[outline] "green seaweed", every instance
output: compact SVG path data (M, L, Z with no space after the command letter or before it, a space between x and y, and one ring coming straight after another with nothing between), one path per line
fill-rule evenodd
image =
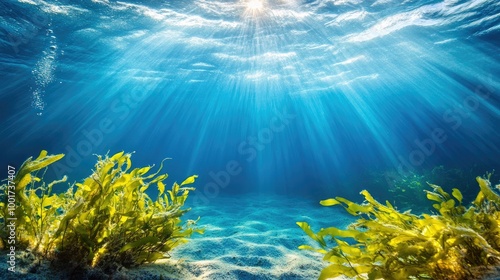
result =
M318 243L319 249L306 245L299 246L299 249L316 251L324 255L323 259L331 264L322 270L319 279L325 279L343 275L360 279L474 279L482 270L476 269L500 264L500 196L491 188L490 174L484 178L476 177L480 190L475 201L467 209L463 204L463 196L459 189L453 189L451 195L438 186L429 184L433 189L427 192L427 199L434 202L434 208L440 213L433 215L427 214L415 215L407 211L402 213L397 210L387 201L385 205L375 200L366 189L361 192L366 202L361 205L340 197L332 198L319 202L325 206L341 205L349 213L360 218L345 230L333 227L322 229L315 234L306 222L297 223L310 237Z
M42 178L49 165L61 159L64 154L49 155L43 150L35 160L27 159L19 169L14 179L16 203L16 245L19 249L26 248L45 258L106 269L114 265L132 266L168 257L168 252L185 241L194 233L203 233L203 229L197 228L194 221L182 222L181 216L190 210L183 207L188 195L194 188L186 186L195 182L197 175L193 175L180 184L174 183L171 189L166 192L164 181L168 175L161 173L163 162L155 173L148 174L152 167L132 168L131 153L120 152L112 156L99 156L92 174L80 183L75 183L64 193L56 194L52 192L53 185L67 181L67 177L47 184ZM0 249L7 247L8 237L7 218L10 217L6 195L0 203ZM158 197L154 200L146 194L146 190L153 186L158 187ZM6 190L8 185L4 184L1 190Z
M423 193L427 188L427 182L432 182L443 187L446 190L456 185L460 185L464 186L464 190L472 189L475 185L469 186L469 178L474 176L470 174L476 174L471 170L464 170L449 168L442 166L437 166L431 169L411 170L404 172L389 171L387 172L372 172L367 176L368 180L364 184L368 185L372 188L387 188L388 192L386 198L392 202L397 201L398 209L411 209L424 212L432 209L431 206ZM464 193L465 196L471 193Z

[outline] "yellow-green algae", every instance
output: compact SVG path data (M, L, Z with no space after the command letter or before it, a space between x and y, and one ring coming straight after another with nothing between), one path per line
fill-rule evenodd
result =
M91 175L80 183L73 184L66 192L57 194L52 191L53 185L67 181L66 175L60 180L49 183L44 182L43 175L49 165L61 159L63 154L49 155L43 150L36 159L28 158L19 169L14 179L16 204L16 248L21 249L26 248L44 258L106 269L115 264L130 266L154 261L158 259L168 257L168 252L178 245L186 242L188 237L194 232L203 233L202 229L197 228L192 220L182 223L181 216L190 209L182 209L188 195L194 188L185 186L194 183L197 175L190 176L180 184L174 183L171 189L166 191L164 181L168 175L160 174L163 162L155 173L148 174L152 167L132 168L131 153L120 152L112 156L100 156ZM0 205L0 249L6 248L8 234L6 224L6 218L10 217L6 195ZM158 187L158 196L154 201L144 192L151 186ZM4 184L0 187L4 192L8 185Z
M379 187L384 188L388 186L389 198L391 202L397 201L399 209L417 209L420 211L424 211L428 210L428 201L422 193L428 186L427 182L432 182L438 185L452 186L458 184L463 184L471 175L471 170L465 171L458 169L446 168L441 165L430 169L418 170L420 171L410 170L404 173L398 173L397 171L380 173L381 172L373 172L370 177L370 185L376 188Z
M461 192L457 189L453 189L451 195L438 186L430 184L432 191L426 191L428 199L435 202L432 206L440 213L433 215L427 214L415 215L407 211L402 213L397 210L387 201L385 205L378 202L365 189L361 192L367 203L358 204L341 197L332 198L319 202L324 206L342 205L348 213L361 218L344 230L334 227L322 229L315 234L306 222L297 223L306 233L319 244L319 249L303 244L299 249L312 250L324 254L323 260L332 263L321 271L319 279L326 279L342 275L359 279L475 279L483 267L500 264L500 196L492 189L489 174L483 178L476 177L480 190L472 205L467 208L463 205Z

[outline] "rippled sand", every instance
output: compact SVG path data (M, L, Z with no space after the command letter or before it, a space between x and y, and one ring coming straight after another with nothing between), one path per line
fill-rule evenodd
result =
M199 236L195 236L189 243L177 248L172 254L172 258L127 271L130 276L137 277L152 278L159 275L173 279L317 279L322 268L328 264L321 260L322 256L313 252L298 250L297 247L302 244L312 244L309 239L295 223L297 221L306 221L310 223L314 230L331 225L344 226L353 219L334 208L321 207L317 202L310 200L303 200L280 197L253 196L249 197L243 197L219 198L213 199L209 205L199 207L191 212L191 216L202 215L199 224L205 226L206 234Z

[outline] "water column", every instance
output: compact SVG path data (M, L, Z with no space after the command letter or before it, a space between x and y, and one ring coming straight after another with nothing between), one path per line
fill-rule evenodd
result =
M32 89L32 107L36 109L37 115L41 116L44 109L45 105L44 99L45 89L49 84L53 82L54 78L54 73L56 68L56 64L58 53L57 39L51 27L51 23L49 21L45 34L48 47L42 52L42 55L33 68L32 73L35 85Z

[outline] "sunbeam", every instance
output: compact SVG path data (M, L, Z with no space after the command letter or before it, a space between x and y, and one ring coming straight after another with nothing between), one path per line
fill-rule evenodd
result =
M1 258L6 273L22 279L110 278L171 279L299 279L336 278L440 279L450 272L453 280L480 279L479 274L500 263L498 194L500 147L500 40L498 0L423 1L300 0L67 1L2 0L0 4L0 164L4 171L0 187L0 248L9 250ZM308 235L314 239L301 247Z
M53 28L54 33L33 38L32 44L44 45L39 49L20 42L18 47L33 48L38 62L56 35L58 44L50 70L54 81L44 87L44 113L35 126L28 96L19 95L20 103L26 105L8 113L2 133L16 138L19 145L29 146L40 134L63 151L78 153L78 145L103 124L114 128L111 135L100 137L89 153L81 156L81 162L92 162L92 153L102 152L119 143L133 150L139 150L143 145L155 148L142 153L145 158L161 153L182 157L188 170L221 168L232 158L245 168L238 189L297 191L313 184L321 191L356 184L353 175L376 166L382 168L424 168L476 158L489 162L496 162L500 147L491 144L498 135L498 79L499 64L494 44L487 41L495 32L492 14L481 20L473 16L482 5L461 5L457 3L408 5L404 11L383 0L368 6L354 1L276 1L254 0L229 2L198 0L183 4L176 2L153 5L119 2L95 1L100 8L91 17L95 24L89 29L76 24L79 14L90 14L91 7L75 5L56 8L56 4L43 4L42 10L50 13L53 20L67 21L66 27ZM17 70L14 56L4 59L5 78L13 83L3 83L2 96L6 98L15 86L22 93L30 87L14 74L23 72L29 77L31 69ZM270 128L276 118L287 120L286 129L274 131ZM446 135L444 143L428 143L435 133ZM53 142L53 129L64 131L60 140ZM107 20L107 11L113 11L113 20ZM485 41L481 45L464 38ZM68 122L52 125L63 117Z
M264 4L262 0L250 0L245 3L247 9L254 11L258 11L264 8Z

